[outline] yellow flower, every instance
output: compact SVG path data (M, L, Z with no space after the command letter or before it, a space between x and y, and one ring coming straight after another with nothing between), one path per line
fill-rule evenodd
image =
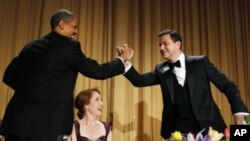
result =
M182 141L182 136L180 132L179 131L175 131L175 132L171 134L170 141Z
M220 133L217 131L213 129L211 128L213 127L209 127L209 131L208 134L210 138L211 141L220 141L223 137L224 135L221 133Z

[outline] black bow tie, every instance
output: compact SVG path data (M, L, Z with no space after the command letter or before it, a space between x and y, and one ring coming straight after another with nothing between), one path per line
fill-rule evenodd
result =
M179 60L174 63L167 62L169 63L167 63L170 69L173 69L175 67L179 67L180 69L181 65Z

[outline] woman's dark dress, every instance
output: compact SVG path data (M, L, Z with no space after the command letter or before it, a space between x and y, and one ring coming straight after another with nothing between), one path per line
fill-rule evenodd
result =
M86 137L80 135L80 125L78 121L74 121L75 132L76 134L77 141L93 141L93 140L90 139ZM106 132L106 134L102 136L95 140L94 141L108 141L107 140L108 135L111 130L111 126L110 124L106 122L102 122L104 125Z

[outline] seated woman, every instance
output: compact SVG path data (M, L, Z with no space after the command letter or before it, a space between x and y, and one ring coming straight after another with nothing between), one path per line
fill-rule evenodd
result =
M79 119L74 121L72 133L70 141L111 141L112 139L111 127L110 124L98 120L98 118L101 114L102 113L103 103L101 99L100 91L96 88L92 88L94 89L87 89L80 92L76 97L75 102L75 106L78 110L77 115Z

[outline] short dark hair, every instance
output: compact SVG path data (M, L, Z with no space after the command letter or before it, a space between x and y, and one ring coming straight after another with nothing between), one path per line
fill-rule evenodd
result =
M90 99L92 98L93 94L93 92L98 92L100 95L100 91L96 88L91 88L93 89L89 89L83 90L76 96L74 104L75 108L79 109L78 110L77 115L79 119L82 119L86 112L84 108L84 106L90 103Z
M162 31L158 33L158 37L160 37L166 34L169 34L172 40L175 42L179 41L182 42L182 38L180 34L177 32L171 29L166 29L162 30Z
M72 14L72 12L65 9L61 9L57 11L52 15L52 16L50 20L51 28L51 30L54 30L57 25L58 25L61 20L62 20L66 23L70 22L75 16L73 12Z

